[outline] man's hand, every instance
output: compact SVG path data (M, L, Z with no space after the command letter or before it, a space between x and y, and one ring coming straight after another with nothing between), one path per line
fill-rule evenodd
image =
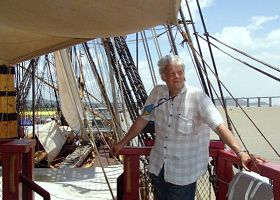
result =
M145 119L140 116L139 116L132 125L128 132L121 141L118 142L112 145L110 151L111 155L114 156L118 155L120 150L129 142L136 136L141 132L148 123Z
M118 155L120 150L122 149L124 145L120 142L116 142L118 143L114 143L111 147L110 152L112 156L114 156Z
M237 154L241 161L242 165L243 166L245 170L250 171L249 166L253 165L251 164L254 163L261 163L266 162L268 161L264 159L259 156L255 156L251 154L251 156L246 152L241 152Z

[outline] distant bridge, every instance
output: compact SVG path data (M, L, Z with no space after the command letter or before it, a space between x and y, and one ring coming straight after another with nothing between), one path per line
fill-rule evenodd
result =
M243 97L235 98L236 101L233 100L235 99L229 98L225 98L226 107L227 106L234 106L238 107L238 103L241 106L252 107L250 106L259 107L263 107L267 106L269 107L276 106L280 106L280 96L271 96L269 97ZM214 101L215 105L220 106L221 104L219 99L215 99Z

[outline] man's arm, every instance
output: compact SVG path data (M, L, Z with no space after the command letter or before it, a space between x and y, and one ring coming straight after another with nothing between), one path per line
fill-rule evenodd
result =
M234 136L231 132L226 126L224 123L220 124L215 130L216 133L218 134L225 144L227 144L234 152L238 152L242 149L241 148L238 142Z
M248 154L247 152L241 151L241 148L237 140L231 132L226 126L224 123L221 123L215 130L215 132L218 134L225 144L227 144L237 155L240 159L244 168L247 170L249 170L248 168L248 164L251 160L251 158Z
M111 154L116 156L123 147L124 146L141 132L148 123L145 119L140 116L134 121L134 122L127 133L122 140L112 145L111 150Z

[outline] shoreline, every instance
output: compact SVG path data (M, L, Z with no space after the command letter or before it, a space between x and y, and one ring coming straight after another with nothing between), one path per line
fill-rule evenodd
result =
M242 111L239 107L228 107L228 113L232 121L238 132L234 131L233 132L240 142L239 135L242 140L251 154L256 154L263 157L271 162L280 163L280 159L276 153L273 150L268 143L268 141L279 154L280 152L280 106L275 106L271 107L242 107L255 124L256 124L257 128L254 127L254 126ZM226 123L225 114L221 107L218 107L218 109L222 114L222 115ZM214 132L211 136L211 139L218 139L217 135ZM259 133L258 128L260 131Z

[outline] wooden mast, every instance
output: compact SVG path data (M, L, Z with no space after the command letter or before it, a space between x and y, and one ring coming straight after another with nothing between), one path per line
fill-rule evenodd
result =
M0 139L12 138L16 138L17 136L17 123L16 104L16 95L14 83L15 72L15 68L13 66L1 65L0 66Z

